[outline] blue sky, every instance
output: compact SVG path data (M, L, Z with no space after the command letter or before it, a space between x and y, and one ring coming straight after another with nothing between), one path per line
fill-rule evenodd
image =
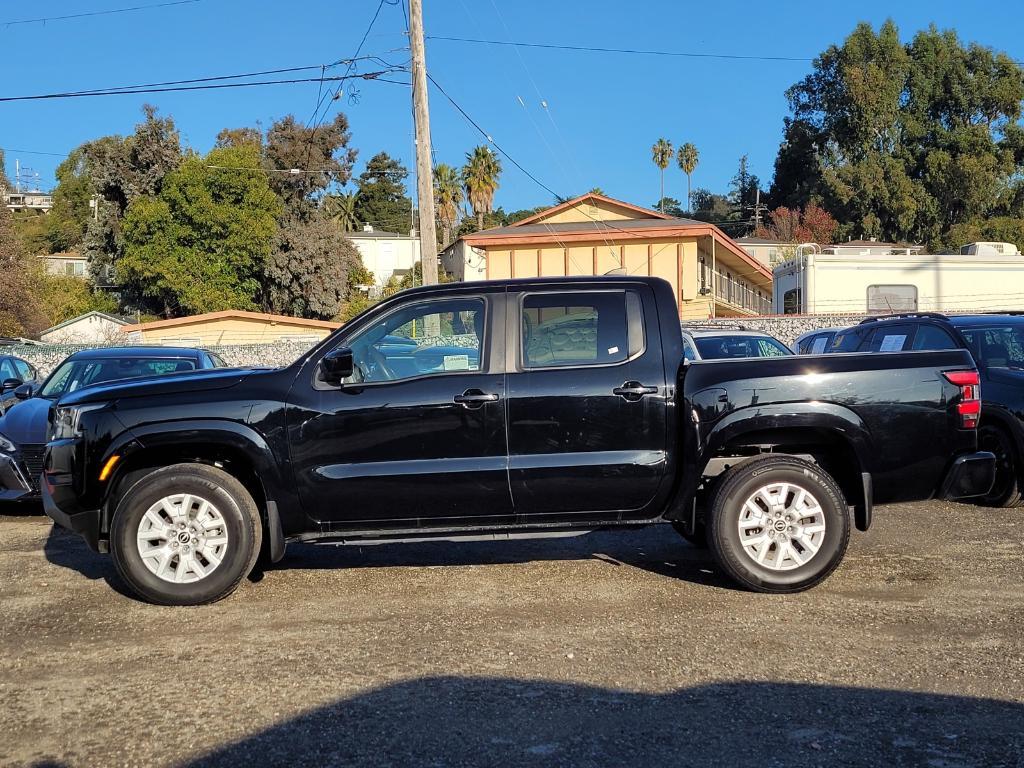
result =
M659 136L696 143L702 157L693 184L723 192L744 153L767 189L787 109L783 91L809 71L809 62L736 61L521 49L427 40L428 67L433 76L511 155L554 191L568 196L598 185L610 195L648 206L658 198L658 174L650 159L650 146ZM150 4L153 0L75 0L39 5L4 3L0 15L0 37L7 61L0 96L94 88L327 63L353 54L379 0L310 0L296 4L262 0L205 0L187 5L40 24L4 25L13 20ZM960 36L1024 58L1018 34L1024 23L1024 5L1014 3L916 2L664 2L497 0L424 0L426 34L592 46L811 58L833 42L841 41L861 19L877 25L892 16L905 39L930 23L957 30ZM194 93L0 103L0 147L5 148L9 175L17 158L40 173L44 187L50 187L59 157L29 154L23 150L61 153L102 134L130 133L147 99L175 118L186 145L205 153L221 128L268 123L291 112L304 122L312 115L317 95L316 83ZM408 88L384 83L359 82L359 103L337 102L350 118L353 145L360 153L356 174L364 161L381 149L411 164L412 138ZM430 94L435 161L458 165L480 137L436 90ZM402 61L405 42L401 5L385 4L363 51ZM507 162L495 203L511 210L550 203L551 195ZM666 175L666 194L683 199L686 179L674 165Z

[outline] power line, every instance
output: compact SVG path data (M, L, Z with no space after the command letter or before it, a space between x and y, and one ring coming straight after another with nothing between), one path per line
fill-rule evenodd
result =
M0 102L7 102L122 95L156 93L197 91L300 83L319 82L320 78L295 78L289 79L256 81L240 83L219 83L199 85L145 88L133 88L98 90L5 97L0 97ZM380 76L405 71L399 67L385 70L354 75L325 78L325 81L337 82L352 79L374 80L379 79L385 82L394 82Z
M0 151L7 153L15 153L35 155L41 155L59 157L66 157L68 153L64 153L50 152L27 150L14 148L0 147Z
M198 3L203 0L175 0L171 1L153 4L98 11L87 12L58 16L28 19L12 20L1 23L6 27L35 23L45 23L53 21L59 21L124 13Z
M747 55L737 54L702 53L692 52L618 48L540 43L431 35L426 38L433 40L479 44L585 52L696 58L736 60L794 62L812 62L814 58L800 57Z

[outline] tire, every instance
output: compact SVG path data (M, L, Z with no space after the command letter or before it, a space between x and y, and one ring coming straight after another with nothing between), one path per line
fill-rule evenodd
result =
M773 593L790 593L806 590L822 582L837 568L847 549L850 532L850 515L841 490L835 481L817 465L791 456L771 455L749 460L730 469L721 477L708 510L708 540L717 564L739 584L754 591ZM777 503L768 505L766 499Z
M978 437L978 450L990 451L996 455L995 481L991 490L988 494L978 499L978 503L985 506L1004 508L1019 507L1023 504L1017 454L1013 444L1011 435L1001 427L993 425L986 425L979 428Z
M231 594L252 569L261 550L262 526L259 511L251 495L237 479L220 469L202 464L177 464L153 471L137 482L126 492L117 505L111 528L110 548L118 573L134 593L150 602L163 605L201 605L215 602Z

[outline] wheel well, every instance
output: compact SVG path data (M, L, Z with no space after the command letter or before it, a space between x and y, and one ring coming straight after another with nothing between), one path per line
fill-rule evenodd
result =
M120 500L128 490L149 473L162 467L182 463L196 463L216 466L236 478L243 485L253 498L266 525L267 519L267 501L265 489L251 461L242 451L231 447L212 444L191 445L184 444L167 447L148 449L131 454L120 464L110 484L104 511L103 530L109 532L111 520Z
M803 456L817 464L836 481L843 493L847 504L854 507L856 526L865 531L870 521L870 498L866 498L862 468L858 455L849 441L829 430L809 428L780 430L762 430L745 433L727 442L710 457L705 472L705 476L714 476L744 459L769 453L776 453Z

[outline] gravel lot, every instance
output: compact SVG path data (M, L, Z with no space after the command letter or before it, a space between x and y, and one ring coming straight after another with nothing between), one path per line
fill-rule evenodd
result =
M191 609L149 607L122 594L111 562L42 518L21 512L0 518L0 765L95 766L139 765L623 766L854 765L1024 766L1024 510L999 511L935 502L879 509L872 532L855 536L844 566L825 585L802 595L771 597L734 590L715 572L705 554L685 544L667 527L543 542L345 548L292 546L284 563L216 606Z

